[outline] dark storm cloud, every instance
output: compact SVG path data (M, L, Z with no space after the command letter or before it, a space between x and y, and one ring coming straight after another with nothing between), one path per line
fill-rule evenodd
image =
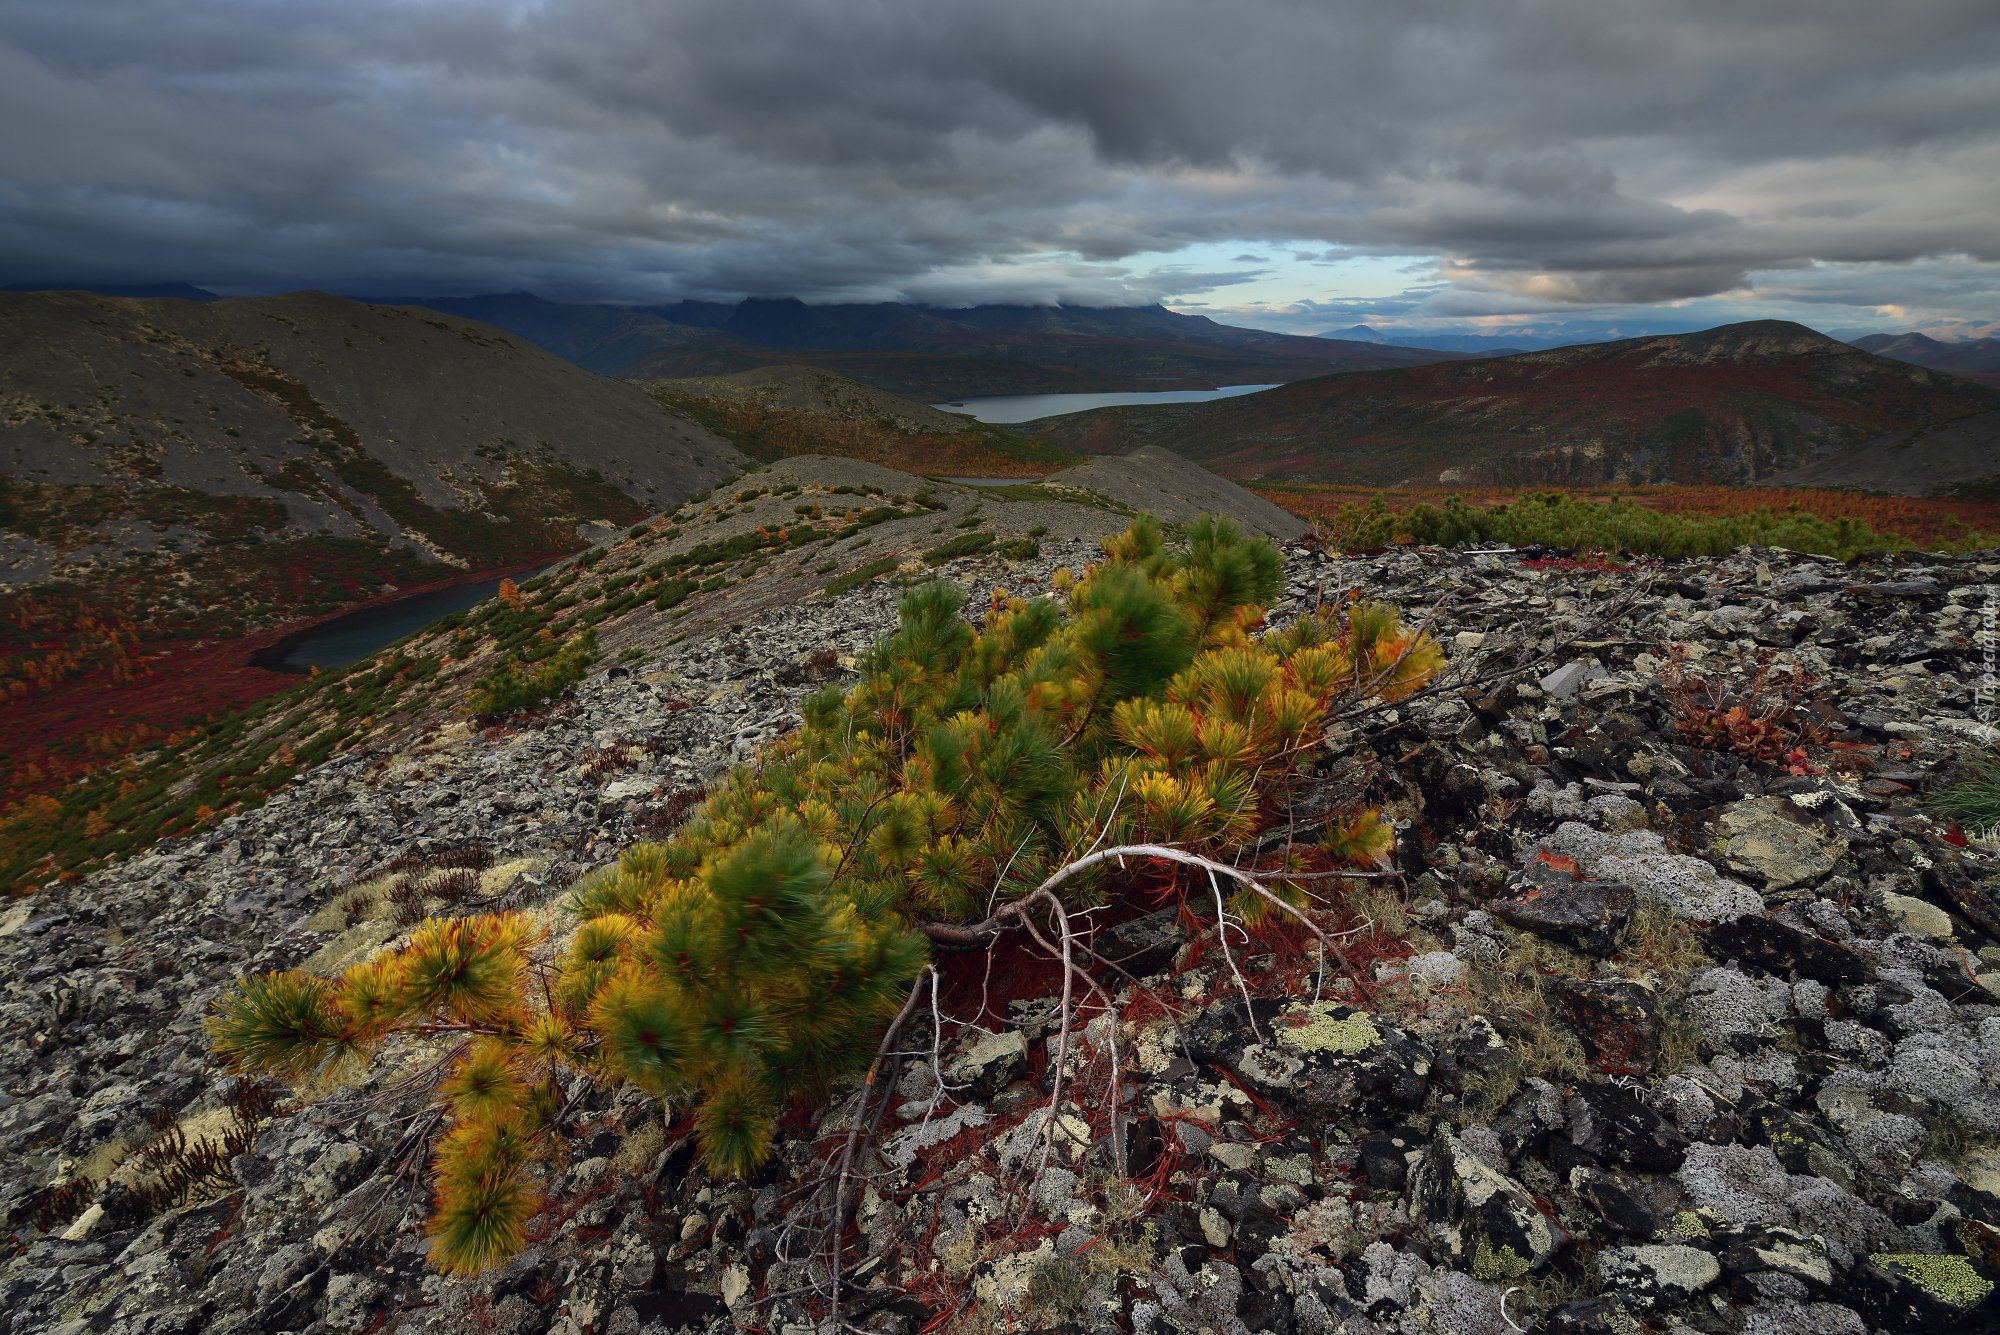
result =
M1753 272L1955 255L1976 268L2000 260L2000 29L1986 0L1800 4L1310 0L1018 0L1002 5L915 0L102 0L0 1L0 247L19 277L177 278L247 291L309 283L341 290L529 288L584 299L796 293L810 298L1127 301L1188 289L1182 272L1153 275L1126 262L1201 241L1323 242L1327 260L1359 254L1439 256L1447 288L1428 299L1437 313L1698 297L1740 288Z

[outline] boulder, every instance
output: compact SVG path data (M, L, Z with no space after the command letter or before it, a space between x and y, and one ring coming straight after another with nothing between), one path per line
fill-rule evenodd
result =
M1520 929L1560 940L1573 949L1597 957L1611 956L1620 948L1636 905L1636 896L1631 887L1618 882L1565 880L1527 886L1510 896L1490 901L1486 910Z
M1650 1073L1659 1058L1658 1003L1652 991L1641 984L1618 980L1562 979L1553 991L1556 1009L1566 1023L1578 1034L1592 1069L1612 1076L1641 1077Z
M1806 810L1785 797L1753 797L1733 804L1722 812L1718 822L1721 838L1718 851L1732 871L1758 882L1767 894L1815 882L1830 872L1848 847L1846 839L1836 834Z
M1540 1268L1569 1241L1569 1235L1541 1211L1530 1194L1520 1184L1481 1160L1448 1126L1439 1131L1413 1175L1410 1187L1413 1221L1425 1228L1456 1265L1482 1280L1509 1282Z

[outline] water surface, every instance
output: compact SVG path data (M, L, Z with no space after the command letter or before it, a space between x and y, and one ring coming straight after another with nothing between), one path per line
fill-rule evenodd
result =
M1222 387L1218 389L1114 393L1075 393L974 398L932 405L944 411L971 415L981 422L998 424L1022 422L1044 417L1108 407L1205 402L1221 398L1238 396L1278 387L1273 384L1251 384Z
M533 572L516 573L417 594L340 616L312 627L284 646L286 653L266 665L281 671L304 672L313 667L328 669L347 666L451 613L467 610L495 593L504 577L526 582Z

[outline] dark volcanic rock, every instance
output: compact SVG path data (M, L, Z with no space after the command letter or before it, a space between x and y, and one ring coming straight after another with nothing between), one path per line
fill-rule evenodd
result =
M1651 1072L1659 1057L1658 1004L1653 992L1639 983L1605 980L1564 979L1555 987L1554 998L1558 1013L1578 1035L1593 1069L1614 1076L1645 1076Z
M1510 896L1492 900L1486 907L1492 914L1524 930L1556 938L1584 953L1602 958L1619 950L1637 903L1632 887L1613 882L1587 881L1551 881L1545 884L1529 886Z
M1569 1100L1570 1143L1604 1163L1659 1172L1670 1172L1680 1167L1691 1142L1676 1127L1626 1089L1612 1085L1587 1085L1579 1087Z
M1715 926L1700 934L1704 945L1720 959L1738 959L1779 975L1794 973L1829 984L1873 982L1877 975L1875 963L1865 955L1806 932L1774 918L1751 916Z
M1185 931L1177 924L1178 910L1169 908L1121 923L1105 932L1095 947L1098 953L1131 975L1142 977L1159 971L1169 965L1187 939Z

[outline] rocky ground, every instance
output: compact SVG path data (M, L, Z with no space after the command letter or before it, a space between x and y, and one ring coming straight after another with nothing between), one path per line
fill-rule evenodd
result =
M1993 851L1924 807L2000 737L1976 717L2000 557L1823 560L1770 551L1604 572L1543 554L1406 551L1353 560L1292 546L1285 615L1356 588L1431 621L1464 687L1334 728L1293 819L1366 799L1397 817L1399 878L1328 898L1352 977L1295 932L1218 938L1212 906L1105 920L1096 943L1133 977L1100 971L1119 1013L1088 1004L1059 1071L1054 972L1019 954L947 956L939 998L908 1029L895 1104L866 1157L843 1314L863 1330L1209 1332L1854 1332L1991 1328L2000 1236L2000 894ZM752 1182L710 1181L693 1165L677 1114L627 1090L584 1097L525 1254L477 1280L442 1280L423 1263L425 1102L398 1087L409 1053L338 1090L274 1091L219 1077L199 1025L219 985L249 970L335 967L396 940L413 914L520 905L560 927L560 888L637 839L668 832L700 786L793 723L797 700L892 624L895 589L877 581L837 597L782 601L590 678L559 706L498 729L446 723L313 770L266 807L82 881L9 905L0 922L0 1219L15 1245L0 1274L0 1308L15 1331L615 1332L748 1329L806 1335L825 1317L826 1270L810 1192L847 1137L853 1090L793 1115L775 1160ZM1045 586L1054 566L1087 560L1090 542L1057 534L1026 564L986 557L944 567L974 593ZM1781 723L1758 722L1762 701L1791 690ZM1052 1119L1053 1158L1038 1174L1036 1138Z

